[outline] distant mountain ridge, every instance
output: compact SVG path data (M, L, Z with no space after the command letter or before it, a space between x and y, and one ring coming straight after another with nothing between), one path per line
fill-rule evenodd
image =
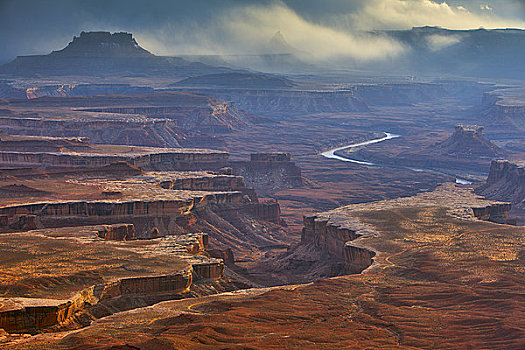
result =
M187 78L169 86L207 86L226 87L259 88L292 88L295 84L285 77L272 75L252 73L225 73L223 74L212 74Z
M404 45L408 50L402 57L393 60L392 64L386 65L387 69L395 68L407 74L418 75L452 75L489 78L524 79L523 60L525 53L525 30L508 28L487 30L482 28L473 30L451 30L443 28L426 26L428 27L415 27L409 30L386 31L374 32L378 35L389 36Z
M83 32L64 48L46 55L22 56L0 67L0 73L9 76L84 76L88 75L103 76L107 75L169 77L183 78L237 72L249 72L243 68L259 71L283 74L303 72L318 73L344 69L350 69L357 72L362 71L369 75L408 75L416 78L425 77L462 77L504 79L525 79L522 59L525 55L525 29L498 29L452 30L429 26L413 28L409 30L384 30L371 32L367 35L389 38L401 44L404 49L400 55L376 60L359 61L350 57L336 62L309 60L309 53L297 50L286 41L284 33L278 32L260 47L262 51L258 54L236 55L192 55L185 58L157 56L140 47L130 33Z

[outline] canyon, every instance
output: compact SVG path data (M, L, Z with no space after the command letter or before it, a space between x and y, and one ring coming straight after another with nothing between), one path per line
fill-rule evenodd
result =
M325 348L343 347L436 348L480 346L518 348L523 341L523 325L520 319L524 306L517 294L524 277L515 261L522 258L520 251L524 235L523 229L480 220L475 217L473 208L493 208L497 212L502 204L484 200L458 185L447 184L434 191L407 198L353 205L306 218L302 244L311 244L343 262L348 271L357 272L372 264L365 272L299 285L241 291L234 293L163 302L131 313L125 312L99 320L77 332L63 332L56 335L46 334L21 342L21 346L48 348L60 347L109 345L116 347L140 348L160 344L179 348L228 346L233 343L256 348L273 348L285 342L294 346ZM103 329L112 335L102 339ZM305 318L318 321L305 322ZM487 306L491 316L487 317Z
M417 76L394 73L376 75L350 70L309 70L276 74L249 70L230 64L213 65L214 56L162 57L143 49L130 33L83 32L64 48L43 56L21 56L0 68L0 268L0 347L8 349L78 349L355 348L430 349L463 348L520 349L525 343L523 284L524 204L522 114L522 88L520 80L478 79L462 76ZM431 27L389 33L427 55L429 48L422 44L430 34L451 34ZM517 32L480 31L451 33L477 40L480 36L509 38ZM265 57L269 60L288 59L298 52ZM280 33L274 41L288 47Z
M278 201L259 200L255 190L247 187L243 177L232 174L233 169L227 166L228 153L218 151L179 149L155 149L125 146L91 145L87 140L4 136L1 142L9 151L1 150L4 176L0 181L5 194L0 200L0 215L3 277L1 283L0 328L10 333L36 333L79 328L87 325L94 320L117 312L153 304L163 300L187 298L251 287L251 283L237 277L235 260L252 259L261 247L286 244ZM252 155L257 164L290 162L290 155ZM23 152L12 152L17 146L24 147ZM40 151L42 145L48 146L48 153ZM244 162L241 167L249 166L250 162ZM225 273L225 264L231 267Z

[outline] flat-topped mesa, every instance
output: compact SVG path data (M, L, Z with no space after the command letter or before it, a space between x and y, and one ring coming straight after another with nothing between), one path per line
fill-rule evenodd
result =
M61 50L52 52L52 55L71 56L92 56L96 57L105 56L131 56L146 57L153 56L152 54L138 45L131 33L122 32L118 33L102 32L81 32L79 37L74 36L73 41L68 44L68 46Z
M118 162L126 162L133 166L148 170L196 170L219 169L227 165L229 154L222 151L199 149L155 148L119 146L109 146L93 147L85 150L79 149L76 144L70 147L79 151L65 152L52 152L28 150L20 151L12 151L11 144L6 145L6 151L1 149L2 145L0 141L0 166L17 167L29 167L41 169L56 168L89 168L105 166Z
M190 62L178 57L167 57L157 56L140 47L130 33L88 32L82 32L79 36L74 38L66 48L44 55L18 56L15 60L0 66L0 73L12 76L95 76L128 76L133 75L163 77L186 77L214 73L232 72L234 70L223 67L216 67L201 63Z

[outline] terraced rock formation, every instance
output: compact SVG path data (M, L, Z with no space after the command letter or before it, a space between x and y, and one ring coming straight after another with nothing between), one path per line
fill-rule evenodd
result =
M223 278L223 261L206 256L207 234L196 234L164 237L160 239L136 241L130 239L118 242L108 237L100 238L95 226L82 227L32 231L0 235L2 246L2 265L4 272L1 282L2 296L0 300L0 327L9 333L36 332L64 327L70 329L89 324L93 320L115 312L133 308L168 299L190 297L195 294L191 288L193 281L220 280L226 288L234 289L241 285ZM212 293L217 291L210 287Z
M82 138L51 138L16 136L1 134L0 139L0 166L50 170L56 174L78 168L88 168L91 173L100 167L111 167L111 170L117 170L116 164L126 163L128 167L152 171L178 171L207 170L215 173L208 177L213 182L208 182L205 176L198 179L191 176L184 178L168 177L163 185L165 188L180 189L218 190L222 188L243 187L245 194L244 181L251 188L267 193L282 189L303 186L303 180L300 168L291 161L291 155L282 153L270 153L252 154L249 161L229 161L229 154L221 151L202 149L164 148L140 147L116 145L94 145ZM243 178L233 178L232 173ZM225 176L216 176L226 171ZM251 197L256 197L252 190Z
M166 348L227 347L234 343L240 346L258 349L293 347L328 349L341 348L390 348L394 349L447 348L502 348L519 349L523 343L525 304L520 296L523 291L522 251L525 235L524 228L479 220L473 214L473 208L499 207L503 204L484 200L463 187L448 183L434 191L407 198L348 206L317 215L317 219L306 219L305 235L314 239L314 244L328 253L340 256L346 245L332 244L342 242L357 232L361 236L351 241L351 246L375 252L372 265L361 273L322 280L309 284L249 290L188 300L162 302L151 307L123 313L102 319L77 332L37 337L9 345L9 349L32 347L49 348L75 346L140 348L161 344Z
M67 139L12 136L3 134L0 141L0 156L5 167L0 172L0 264L4 272L0 280L0 328L9 333L37 333L82 327L99 318L117 312L146 306L164 300L188 298L245 288L253 284L236 273L236 260L257 259L263 247L286 244L278 201L260 201L255 190L247 187L243 177L234 174L225 152L208 150L166 149L112 145L92 145L84 139ZM277 155L264 155L260 161L290 162L289 154L284 160ZM207 170L184 171L188 168ZM229 277L225 278L225 263Z
M0 129L8 134L19 135L71 138L88 138L92 143L147 146L152 147L189 147L225 149L225 141L217 135L229 134L235 130L242 130L253 122L254 117L236 108L233 104L204 94L168 92L155 92L152 88L132 86L125 84L63 84L57 86L39 85L25 89L30 99L14 98L6 101L6 108L0 111Z

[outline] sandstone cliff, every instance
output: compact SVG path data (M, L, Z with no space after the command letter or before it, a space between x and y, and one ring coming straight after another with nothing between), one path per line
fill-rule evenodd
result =
M242 176L248 186L255 189L264 194L272 193L278 190L303 186L303 179L301 174L301 170L295 163L291 161L291 155L288 153L258 153L251 155L250 161L231 161L230 164L235 174Z
M507 201L513 204L512 216L516 217L521 223L525 217L525 165L521 162L515 162L504 160L494 160L491 164L490 171L486 183L476 189L476 193L480 194L490 199Z

